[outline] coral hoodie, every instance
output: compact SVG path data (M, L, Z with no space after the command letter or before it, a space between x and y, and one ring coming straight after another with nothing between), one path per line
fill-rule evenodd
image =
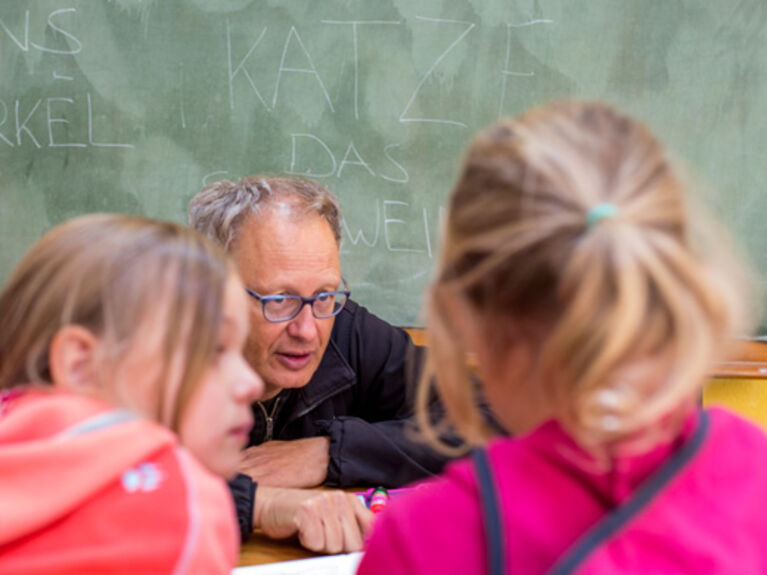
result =
M224 483L203 468L177 444L176 436L165 428L105 404L78 395L29 389L7 391L0 404L0 575L120 573L129 574L206 574L229 573L237 558L238 537L233 506Z

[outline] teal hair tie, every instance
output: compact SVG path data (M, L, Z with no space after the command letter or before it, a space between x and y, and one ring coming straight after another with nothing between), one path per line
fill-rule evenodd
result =
M603 219L614 217L618 212L617 206L611 203L599 203L591 208L587 213L586 218L586 226L589 230Z

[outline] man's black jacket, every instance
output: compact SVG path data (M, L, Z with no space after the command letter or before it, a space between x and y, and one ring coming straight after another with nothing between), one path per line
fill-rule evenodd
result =
M405 331L390 325L350 300L336 318L329 344L317 370L307 385L297 389L284 389L274 400L253 406L255 422L248 445L258 445L269 439L288 440L325 435L330 437L330 459L325 485L337 487L376 485L395 487L440 472L447 459L426 446L412 440L412 398L424 351L413 344ZM242 535L245 539L252 532L252 515L256 486L248 476L240 474L229 484L235 500Z

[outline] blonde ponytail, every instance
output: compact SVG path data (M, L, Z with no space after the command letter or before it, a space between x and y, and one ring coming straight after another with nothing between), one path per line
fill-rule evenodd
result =
M498 334L524 321L545 327L546 336L540 350L547 388L543 391L555 416L582 445L595 449L631 437L693 400L713 365L725 353L732 338L747 332L750 295L712 255L698 250L691 240L693 222L683 187L658 141L640 124L600 103L561 102L528 112L516 120L502 122L476 136L450 200L442 257L428 303L432 360L425 371L422 387L435 384L444 401L449 421L474 444L485 434L475 407L465 405L472 394L459 334L439 302L439 293L455 293ZM663 378L650 381L631 376L630 367L651 360L662 367ZM425 416L425 391L419 397L420 424L432 439L437 438Z

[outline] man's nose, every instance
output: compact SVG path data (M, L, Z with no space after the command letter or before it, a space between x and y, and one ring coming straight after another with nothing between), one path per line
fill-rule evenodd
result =
M304 305L298 315L289 322L287 329L290 336L308 341L314 339L317 334L317 320L314 316L310 305Z

